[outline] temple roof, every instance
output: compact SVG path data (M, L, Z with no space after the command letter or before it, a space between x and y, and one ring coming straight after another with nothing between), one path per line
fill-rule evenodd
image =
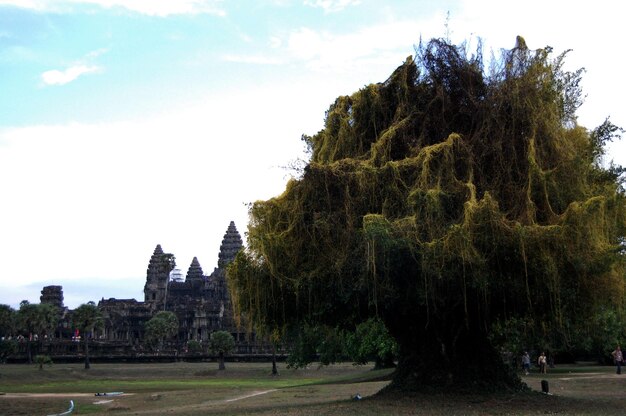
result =
M234 221L231 221L225 234L220 247L220 251L218 261L218 267L224 268L228 264L233 261L238 251L243 247L243 243L240 235L235 225Z
M197 280L204 280L204 273L197 258L198 257L194 257L189 268L187 272L186 279L186 281Z

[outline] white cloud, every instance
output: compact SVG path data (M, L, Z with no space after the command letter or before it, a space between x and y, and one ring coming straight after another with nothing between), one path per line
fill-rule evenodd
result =
M156 244L175 254L180 268L185 271L196 255L207 274L216 266L220 242L230 221L234 220L243 238L248 220L246 203L279 195L284 190L287 172L280 167L301 156L302 146L299 139L302 133L313 134L321 127L324 111L331 102L327 84L293 80L285 85L241 89L160 115L153 115L147 119L113 123L53 125L0 130L0 178L0 194L5 202L0 207L0 251L6 259L0 279L0 291L44 279L50 284L75 282L86 279L127 280L127 287L136 289L139 297L145 281L145 269ZM126 297L112 288L100 294L105 297ZM85 298L75 303L97 299ZM72 294L66 289L66 300Z
M275 49L280 48L282 45L282 41L279 37L275 36L274 36L270 38L269 43L270 48Z
M0 6L6 5L10 6L14 6L22 8L37 10L42 10L46 9L47 3L52 3L45 0L0 0Z
M360 4L360 0L305 0L304 3L306 5L317 8L322 8L325 13L337 12L342 10L350 6L354 6Z
M157 16L164 17L169 15L182 14L211 14L219 16L223 16L227 13L220 6L223 0L178 0L174 1L170 0L0 0L0 5L9 5L29 9L41 11L52 11L56 12L67 11L74 5L96 5L105 8L109 8L120 7L135 12L152 16Z
M404 58L413 52L413 46L419 42L420 36L435 33L439 24L444 18L440 15L441 19L433 18L423 21L411 20L401 21L392 20L376 25L366 27L351 33L338 35L327 32L314 30L306 27L298 29L290 34L287 43L287 48L294 58L305 61L310 68L317 71L345 73L363 69L363 65L377 65L383 63L399 66Z
M472 34L483 39L487 51L492 48L496 53L502 48L510 48L514 46L516 34L524 37L529 48L534 49L552 46L556 55L572 48L565 61L566 69L586 68L582 83L583 92L587 95L584 105L578 111L579 123L590 128L597 126L608 116L617 124L626 125L626 106L610 104L616 102L615 97L621 96L622 83L618 81L622 78L622 57L615 53L619 40L623 38L623 17L626 13L626 3L609 0L596 0L592 3L571 7L569 2L562 0L549 1L539 0L529 0L515 9L515 19L503 17L510 16L510 7L508 3L496 0L462 0L459 15L452 14L450 25L453 32L452 40L456 43L465 40Z
M85 55L87 59L94 59L100 56L109 52L110 50L110 48L99 48L101 49L97 49L90 52Z
M234 55L231 54L222 56L222 60L228 62L249 64L266 65L279 65L283 63L280 59L259 55Z
M47 85L64 85L75 80L80 76L84 74L97 72L100 71L100 68L96 66L79 65L75 65L63 71L57 70L50 70L42 73L41 77L43 82Z

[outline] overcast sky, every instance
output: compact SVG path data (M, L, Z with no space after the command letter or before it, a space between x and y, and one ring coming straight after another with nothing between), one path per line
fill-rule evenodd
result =
M185 273L195 255L208 275L216 265L219 246L231 219L245 239L248 203L280 194L289 176L288 163L302 156L301 134L314 134L322 128L325 111L337 96L352 93L368 83L383 81L410 55L421 38L449 36L455 43L482 38L488 51L513 47L516 35L522 35L531 49L551 45L557 53L572 48L566 63L570 69L586 67L582 88L588 97L579 112L579 123L593 129L607 117L626 128L622 58L624 3L606 0L578 3L567 1L502 1L256 0L252 1L184 0L0 0L0 302L16 307L23 298L38 304L43 285L63 285L66 305L73 308L82 303L112 297L142 299L148 261L157 243L176 256L179 268ZM626 149L622 141L609 156L626 166Z

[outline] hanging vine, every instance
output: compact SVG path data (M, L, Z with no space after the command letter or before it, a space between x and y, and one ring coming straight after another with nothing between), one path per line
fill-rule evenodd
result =
M626 208L620 168L604 169L598 162L601 146L617 131L609 126L592 133L576 124L575 111L581 103L579 83L582 71L564 72L563 54L552 60L550 47L532 51L519 36L514 49L505 50L486 73L480 50L471 56L463 46L455 46L437 38L421 46L383 83L369 85L350 96L340 96L327 110L324 129L309 139L313 155L301 179L291 181L282 195L252 204L246 253L240 253L228 274L233 301L259 325L281 329L305 321L350 326L376 314L386 323L405 354L420 350L418 336L405 333L410 330L424 334L451 364L469 330L485 335L493 323L518 317L557 329L581 320L601 302L623 303Z

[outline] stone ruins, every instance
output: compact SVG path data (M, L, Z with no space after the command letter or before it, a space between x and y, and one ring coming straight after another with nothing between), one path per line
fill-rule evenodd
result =
M221 244L217 266L209 276L205 275L196 257L192 260L184 280L172 263L172 255L165 253L160 245L156 246L148 265L146 282L144 288L144 301L140 302L134 299L102 299L98 304L105 320L104 339L111 341L123 341L136 342L142 339L144 323L158 312L164 310L174 312L179 320L179 340L191 340L204 341L208 340L211 332L218 330L226 330L237 333L233 320L231 303L226 283L225 269L242 247L242 240L234 222L230 222Z
M132 356L136 351L143 350L144 324L160 311L172 311L179 319L179 331L176 343L179 349L189 341L193 340L205 345L213 331L224 330L230 332L236 340L236 354L249 354L264 353L265 345L256 341L254 333L238 328L233 318L232 307L226 281L226 267L234 258L243 245L241 237L233 221L231 221L221 243L217 266L210 275L205 275L196 257L192 261L184 278L180 270L175 268L173 254L164 252L161 245L157 245L149 261L144 289L144 302L131 299L102 298L97 305L104 317L104 328L91 335L94 341L94 354L99 348L102 354L119 353ZM63 306L63 292L61 286L45 286L42 291L40 299L42 303L52 303L65 313L63 321L68 322L72 312ZM61 338L67 337L68 331L60 330L59 334Z

